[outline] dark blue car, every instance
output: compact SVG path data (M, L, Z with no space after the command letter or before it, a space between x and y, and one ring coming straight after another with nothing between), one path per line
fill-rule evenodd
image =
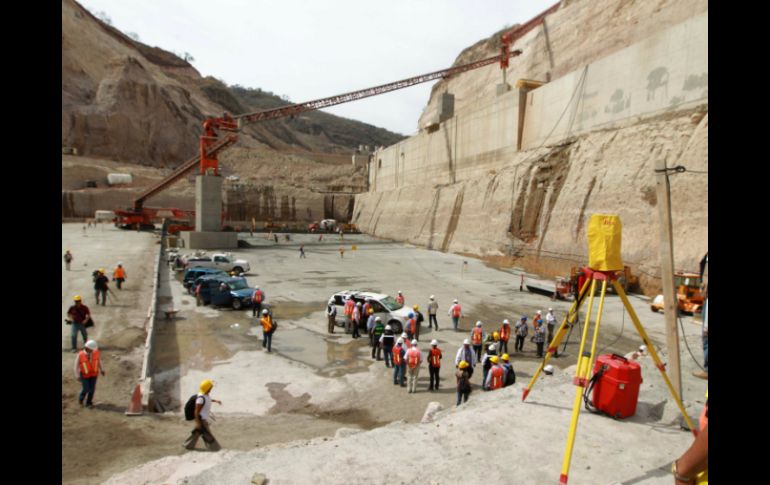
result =
M222 270L217 268L197 267L193 267L185 269L183 280L183 286L192 294L194 294L196 280L200 277L205 275L227 277L227 273Z
M248 287L247 280L243 277L236 277L212 275L205 275L200 277L196 280L196 284L201 282L201 294L204 304L211 304L215 306L230 306L236 310L251 306L251 300L255 289Z

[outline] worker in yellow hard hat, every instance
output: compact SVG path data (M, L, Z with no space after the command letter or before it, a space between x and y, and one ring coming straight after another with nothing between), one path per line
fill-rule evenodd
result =
M456 406L460 406L461 400L466 403L471 391L469 367L470 367L470 363L464 360L458 364L458 369L456 372L456 379L457 383L456 387L457 395L457 402Z
M419 340L421 325L424 320L423 314L419 310L419 305L413 305L413 311L416 325L415 326L415 334L414 338Z
M91 326L92 324L90 312L89 308L82 303L82 297L79 295L75 295L73 299L74 303L73 305L69 307L65 321L67 324L72 326L71 337L71 353L77 353L77 334L80 332L85 343L88 339L88 335L86 329L86 325Z
M221 401L211 398L210 393L214 385L211 380L207 379L201 382L197 396L193 396L195 400L194 414L195 426L190 435L185 441L183 445L186 449L190 450L194 449L199 437L203 436L204 444L209 451L218 451L221 447L211 432L209 423L211 403L215 402L221 405Z
M510 360L509 354L505 353L501 356L502 360L501 366L504 372L503 381L503 387L506 387L515 383L516 378L514 370Z

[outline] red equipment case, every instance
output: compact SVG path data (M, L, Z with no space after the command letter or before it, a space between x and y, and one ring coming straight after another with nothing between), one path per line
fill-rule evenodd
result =
M637 362L629 361L624 357L616 354L608 354L597 357L594 368L595 375L603 365L607 367L594 386L592 400L593 406L599 410L615 418L626 418L635 414L640 386L642 382L641 367Z

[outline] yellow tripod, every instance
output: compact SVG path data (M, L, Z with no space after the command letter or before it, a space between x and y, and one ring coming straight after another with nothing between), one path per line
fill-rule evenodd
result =
M587 277L575 301L557 331L540 366L523 392L522 401L525 400L544 367L555 352L568 331L568 326L572 325L587 294L590 300L580 343L576 373L573 380L576 390L569 430L559 483L565 485L567 481L573 447L577 429L583 390L590 381L602 315L604 301L608 282L612 284L629 314L639 335L642 339L676 402L690 430L697 436L697 431L686 412L680 399L665 371L665 367L641 324L622 287L618 282L616 271L596 271L584 267L583 271ZM594 327L590 350L585 349L587 340L597 282L601 282L601 289L598 310Z

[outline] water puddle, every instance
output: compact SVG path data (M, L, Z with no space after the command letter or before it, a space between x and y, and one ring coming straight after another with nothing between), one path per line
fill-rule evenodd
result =
M274 352L289 359L302 363L316 370L317 374L326 377L337 377L351 373L367 371L372 361L365 356L370 352L367 339L352 340L345 343L337 343L342 335L323 335L301 328L280 330L280 341L274 341Z

